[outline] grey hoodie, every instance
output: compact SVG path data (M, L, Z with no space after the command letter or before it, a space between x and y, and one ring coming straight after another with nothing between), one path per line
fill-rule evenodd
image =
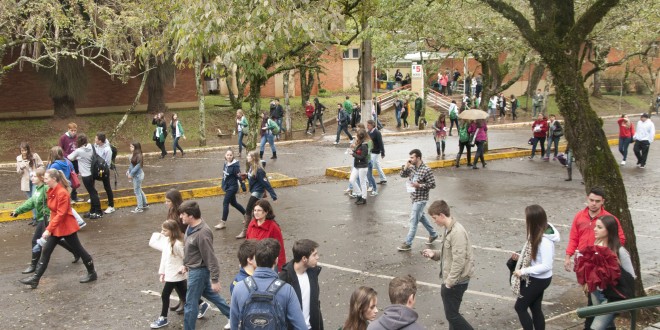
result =
M425 328L417 323L418 315L414 310L404 305L397 304L391 305L385 308L382 316L370 323L367 329L370 330L420 330Z
M66 157L71 161L78 160L79 168L80 175L83 177L87 177L92 175L91 170L91 165L93 153L92 147L89 143L85 145L80 147L79 147Z

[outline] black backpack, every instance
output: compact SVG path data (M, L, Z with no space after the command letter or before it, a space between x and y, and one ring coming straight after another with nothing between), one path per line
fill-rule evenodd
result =
M97 154L93 145L92 146L93 152L92 156L91 165L91 171L93 179L98 180L102 180L107 177L109 177L110 171L109 165L106 162L104 158Z
M286 283L279 279L274 279L265 291L260 291L251 275L243 280L249 292L249 296L243 305L242 314L240 319L238 328L241 330L250 330L254 329L265 330L286 330L287 328L284 311L276 299L276 294Z

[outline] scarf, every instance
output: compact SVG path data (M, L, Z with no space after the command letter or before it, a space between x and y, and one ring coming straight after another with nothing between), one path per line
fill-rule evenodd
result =
M518 258L514 272L523 268L529 267L531 263L531 246L528 240L522 249L520 257ZM520 295L520 286L521 280L525 280L526 284L526 288L529 284L529 275L523 275L518 277L513 274L511 276L511 285L513 293L519 298L523 296Z

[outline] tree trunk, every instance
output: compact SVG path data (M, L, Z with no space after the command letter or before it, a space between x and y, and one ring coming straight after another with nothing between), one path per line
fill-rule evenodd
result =
M150 67L147 61L145 69L144 75L135 98L132 104L126 112L109 137L110 141L115 141L115 137L120 129L121 129L127 120L130 113L134 111L140 99L145 87L148 76L150 72Z
M311 99L311 92L314 85L315 80L314 78L316 73L316 69L301 68L299 71L300 76L301 92L301 101L303 109L306 106L306 102Z
M591 96L597 98L602 98L601 85L602 85L601 74L601 73L602 72L598 71L593 74L593 90Z
M76 115L75 101L71 98L67 96L52 98L54 107L54 116L58 118L67 118L72 117Z
M162 84L158 84L154 85L149 85L148 92L148 102L147 113L162 113L166 112L168 108L165 103L164 89Z
M373 119L372 114L371 116L373 106L372 93L372 62L371 64L372 52L371 41L369 37L366 37L362 42L360 61L361 73L361 78L362 78L360 91L361 91L360 97L361 105L361 122L366 125L367 120ZM366 24L363 24L363 29L366 28Z
M633 222L630 214L625 186L617 163L607 142L607 138L602 128L602 121L591 107L588 97L588 92L583 83L583 78L579 71L572 69L570 65L548 64L556 83L556 92L557 102L560 112L564 119L564 131L575 158L586 164L580 168L584 181L585 193L595 186L599 186L605 189L607 198L605 208L620 220L626 239L625 247L630 253L637 277L636 282L636 292L638 297L644 295L643 290L639 256L636 245L636 239ZM543 57L564 58L567 63L578 63L577 58L566 58L560 47L555 47L562 52L558 54L547 54Z
M530 77L525 95L529 97L531 97L534 95L537 88L542 78L543 74L545 70L545 66L543 63L539 63L535 65Z
M262 120L260 110L260 93L261 87L264 82L261 78L252 78L249 82L249 93L248 97L250 104L250 108L246 114L249 125L248 129L247 150L255 150L260 137L259 135L261 128L261 124Z
M241 81L240 68L236 67L234 71L229 73L225 81L226 85L228 89L228 93L231 105L234 110L238 110L243 108L244 95L246 83ZM232 83L234 81L235 81L237 89L237 93L234 93ZM228 78L233 76L234 77L230 79Z
M199 129L198 127L199 135L199 146L206 146L206 139L205 116L205 97L203 89L203 81L201 65L201 60L199 60L194 63L196 87L199 105L198 104L199 114Z
M288 70L283 73L283 87L285 116L284 125L287 129L285 132L285 139L289 140L292 139L293 129L292 131L291 122L290 97L289 96L289 85L290 71Z

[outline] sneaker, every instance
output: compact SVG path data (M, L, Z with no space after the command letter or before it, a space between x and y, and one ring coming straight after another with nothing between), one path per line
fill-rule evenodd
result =
M199 319L203 318L206 313L210 307L208 303L204 302L199 306L199 310L197 318Z
M102 218L102 213L91 213L89 217L90 220L93 220Z
M428 245L432 245L432 244L438 237L438 235L434 236L429 236L429 237L426 243L424 244Z
M363 205L367 203L367 200L360 197L359 197L357 201L354 203L357 205Z
M368 193L369 192L373 191L373 187L369 186L367 189Z
M645 168L645 165L640 165L640 168Z
M75 199L75 202L82 202L85 200L83 199L78 197L78 198Z
M380 184L382 185L387 184L387 180L383 180L377 183Z
M624 160L622 161L621 161L620 165L623 165L621 166L626 165L626 161Z
M549 161L549 157L545 157L544 156L543 161L548 162Z
M149 204L145 204L143 207L143 209L147 209L151 206Z
M370 194L370 196L377 196L378 194L378 192L376 191L372 191Z
M332 144L336 145L340 142L336 141Z
M141 213L145 211L141 208L137 207L133 210L131 210L131 213Z
M400 251L410 251L411 249L411 245L404 242L405 243L403 243L398 247L396 248Z
M361 195L353 193L350 193L349 196L351 198L357 198L361 196Z
M229 320L228 323L222 328L225 330L229 330L231 329L231 325Z
M167 318L162 316L161 315L158 319L151 323L150 327L152 328L150 329L156 329L161 328L169 324Z
M557 156L554 156L552 160L555 161L557 161Z
M352 190L350 188L346 188L348 189L344 190L344 194L352 195L350 194L352 194Z
M91 203L91 199L89 199L85 202L90 203Z
M226 228L226 221L219 221L221 222L217 225L213 227L218 230Z
M532 160L533 158L533 156L528 156L528 159Z
M237 239L242 239L246 237L246 232L247 231L243 230L236 236L234 237Z
M103 212L106 214L110 214L115 212L117 210L114 207L110 206Z
M310 132L308 130L306 133L306 134L310 135L314 134Z

